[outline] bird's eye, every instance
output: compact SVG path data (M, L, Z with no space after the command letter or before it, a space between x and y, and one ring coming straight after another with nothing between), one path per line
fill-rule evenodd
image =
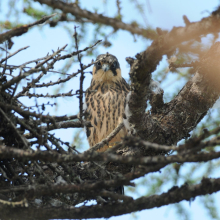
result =
M101 62L100 61L96 64L99 66L101 66Z
M115 69L116 68L117 64L116 60L112 65Z

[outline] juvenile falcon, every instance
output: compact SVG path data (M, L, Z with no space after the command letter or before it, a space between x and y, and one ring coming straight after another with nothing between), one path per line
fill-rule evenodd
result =
M90 87L87 89L85 103L86 103L85 120L90 121L93 127L86 129L86 132L90 147L91 147L98 143L108 136L123 120L123 116L125 107L126 97L129 91L129 86L126 82L121 75L121 71L119 63L115 56L107 53L108 54L102 54L97 57L96 61L98 61L93 68L93 76ZM127 132L124 126L119 132L109 143L109 145L114 145L115 142L121 141L121 137L126 136ZM104 151L108 149L107 145L102 148L98 151Z

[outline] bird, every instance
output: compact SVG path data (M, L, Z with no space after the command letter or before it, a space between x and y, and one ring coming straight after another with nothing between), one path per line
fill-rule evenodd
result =
M93 67L91 85L86 91L84 106L85 112L84 111L85 120L91 122L92 127L86 127L86 133L90 148L96 144L100 142L110 134L123 120L125 110L126 102L126 98L130 90L130 87L122 76L120 66L117 57L111 54L107 53L105 54L100 54L96 59L95 63ZM108 145L104 145L101 149L97 150L100 152L104 152L116 143L126 136L128 132L124 126L114 138L110 141ZM124 188L125 187L121 186L116 189L113 189L113 191L124 195Z
M91 84L89 88L87 89L85 99L86 110L85 111L85 119L91 122L92 127L86 127L86 133L90 148L96 144L100 142L105 138L123 121L123 117L125 109L126 101L126 97L130 90L129 86L121 74L120 65L116 56L107 53L105 54L100 54L96 59L96 61L93 67ZM113 144L121 141L121 138L127 136L127 131L124 126L115 137L110 141L108 145L103 146L99 151L101 152L106 151L109 147L115 145Z

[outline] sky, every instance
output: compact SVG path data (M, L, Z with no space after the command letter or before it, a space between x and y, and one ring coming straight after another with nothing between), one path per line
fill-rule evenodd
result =
M136 19L144 26L149 25L153 27L158 27L169 30L174 26L184 26L183 15L186 15L191 22L199 21L203 17L207 16L219 5L219 1L215 0L187 0L183 1L179 0L138 0L143 4L143 8L146 12L144 20L142 15L132 8L135 8L132 0L122 1L122 12L124 21L129 22ZM66 43L70 45L72 40L69 36L62 28L58 27L52 29L47 25L39 27L35 27L22 36L13 38L14 44L11 50L13 52L25 46L30 46L29 48L21 52L16 56L10 59L10 64L20 64L30 60L45 56L49 52L65 45ZM136 37L136 42L132 35L125 31L120 30L114 38L111 38L112 46L109 48L99 47L100 54L108 52L117 56L122 70L122 76L128 80L129 67L124 58L128 56L134 57L136 53L143 51L150 45L150 41L145 40L141 37ZM122 216L109 218L112 220L121 219L119 220L142 219L166 219L173 220L178 218L172 205L168 207L166 206L160 208L156 208ZM47 111L55 115L74 114L78 113L78 108L76 108L78 101L76 98L59 98L51 101L59 104L57 109L47 107ZM115 15L117 10L115 6L115 1L108 1L107 5L103 7L102 0L90 1L86 0L82 0L81 3L82 8L91 9L99 8L99 13L103 13L107 16L111 16ZM210 219L207 213L197 198L192 202L182 202L183 205L188 208L191 213L191 220L199 219L201 220ZM55 133L66 141L72 142L74 135L74 129L63 129ZM72 79L65 87L66 92L72 89L77 91L79 84L78 79ZM4 18L5 9L7 8L6 1L0 1L0 20ZM84 89L88 88L91 80L90 74L86 74ZM168 65L165 58L161 62L156 71L161 69ZM171 86L166 82L160 86L168 93ZM76 72L79 68L77 63L68 73ZM90 62L93 57L84 57L83 61L85 64ZM175 87L174 83L183 83L178 81L170 76L169 80L173 82L172 86ZM35 101L27 98L22 99L29 105ZM23 22L28 23L31 21L27 16L23 16ZM83 136L85 149L89 148L84 134ZM45 82L56 78L52 74L50 78L44 77ZM146 186L141 186L139 190L140 195L144 192L143 187L148 187L146 182ZM217 193L215 197L220 203L220 193ZM88 29L88 39L90 39L91 29ZM45 92L55 92L55 89L49 89ZM81 45L82 49L88 45L86 43ZM19 8L23 5L18 0ZM170 186L166 186L164 190L168 190ZM58 70L61 64L60 63L56 67ZM110 32L110 27L105 29ZM36 3L38 8L42 7ZM44 100L39 99L39 103ZM72 28L75 27L73 23ZM126 192L130 195L130 192Z

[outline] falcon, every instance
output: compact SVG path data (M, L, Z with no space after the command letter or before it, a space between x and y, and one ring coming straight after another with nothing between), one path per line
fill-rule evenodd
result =
M100 142L105 138L123 121L123 117L125 109L126 101L126 97L129 92L129 86L121 75L120 65L117 59L114 55L108 54L102 54L98 56L94 65L92 75L93 75L90 87L86 90L85 105L85 119L91 122L92 127L87 127L86 132L90 148L96 144ZM106 145L99 150L101 152L106 151L109 147L114 145L117 142L121 141L121 138L127 135L127 131L124 126L119 132L109 143L109 145Z

